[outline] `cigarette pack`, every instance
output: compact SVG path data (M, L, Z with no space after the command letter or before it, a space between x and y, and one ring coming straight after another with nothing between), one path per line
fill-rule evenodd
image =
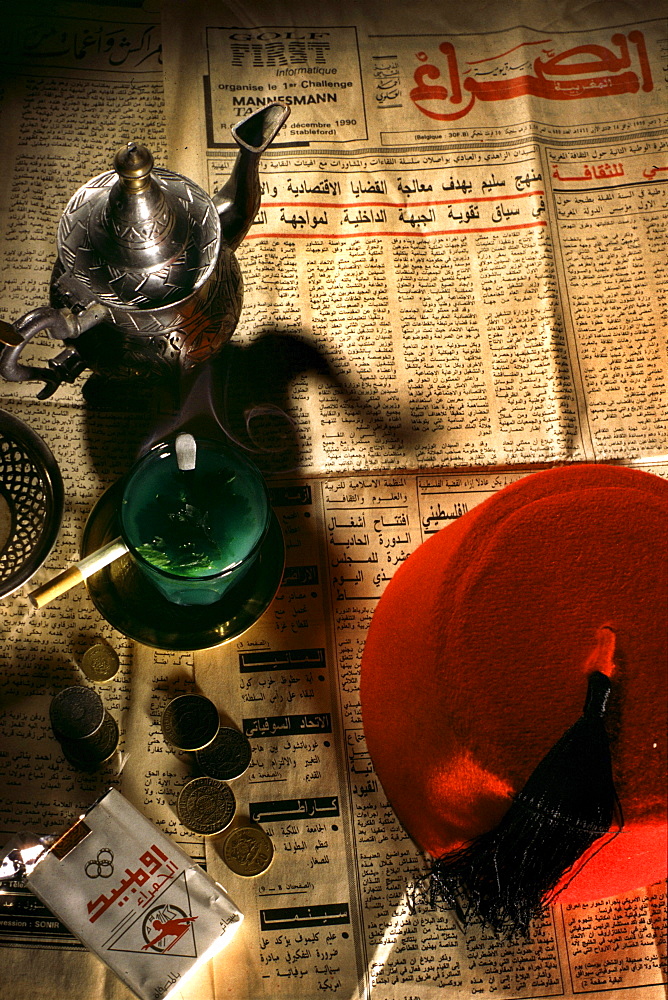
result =
M165 1000L183 987L188 977L231 939L244 917L222 888L113 788L93 805L37 862L26 876L31 890L89 949L100 957L141 1000Z

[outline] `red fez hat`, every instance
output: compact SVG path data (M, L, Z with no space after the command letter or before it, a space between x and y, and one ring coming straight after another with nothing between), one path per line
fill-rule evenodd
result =
M667 803L666 799L668 483L649 473L623 467L576 465L531 474L506 487L423 543L398 570L382 597L373 618L362 658L361 701L367 744L380 781L402 824L415 842L435 860L434 875L453 858L455 870L476 844L493 837L515 810L549 814L562 811L553 798L579 796L586 815L571 815L572 801L563 806L571 827L599 827L607 808L611 812L589 845L549 877L540 901L579 902L620 894L664 879L667 861ZM593 743L578 744L579 764L558 762L557 788L544 799L533 787L552 767L556 749L580 741L580 729L594 726ZM603 724L606 691L589 726L583 708L591 675L601 676L611 689ZM588 803L602 788L611 799L599 817L587 815ZM494 880L499 881L498 839L491 848ZM477 888L464 881L464 890L476 897ZM611 766L614 788L604 788ZM516 866L524 867L522 842ZM599 746L602 731L610 751Z

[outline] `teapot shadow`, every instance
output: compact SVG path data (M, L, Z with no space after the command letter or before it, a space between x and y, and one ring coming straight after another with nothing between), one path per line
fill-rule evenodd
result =
M299 389L314 379L351 411L357 424L384 449L406 451L415 441L414 431L384 420L377 403L360 389L341 379L317 344L302 334L263 329L247 343L228 342L216 356L178 381L147 382L141 379L117 379L92 373L82 389L86 405L86 431L89 452L97 474L106 483L124 474L138 458L155 443L182 430L214 439L226 438L246 452L265 475L297 475L304 464L303 436L309 432L299 426L294 404ZM112 413L115 424L114 451L110 452L108 418Z

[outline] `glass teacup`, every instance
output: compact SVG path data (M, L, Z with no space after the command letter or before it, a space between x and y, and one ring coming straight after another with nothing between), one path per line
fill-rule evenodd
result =
M228 590L242 580L256 560L269 526L271 512L266 485L259 469L243 453L224 442L205 439L194 440L190 435L180 435L177 439L157 444L139 460L129 474L123 491L119 514L121 535L140 570L171 603L182 605L206 605L220 600Z

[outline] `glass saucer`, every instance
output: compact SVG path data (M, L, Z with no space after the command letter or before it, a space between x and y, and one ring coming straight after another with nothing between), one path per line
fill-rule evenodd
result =
M284 568L285 550L283 536L276 516L272 513L269 528L256 561L242 580L215 603L202 606L184 606L175 604L164 598L136 566L130 555L126 554L95 573L85 581L93 603L102 616L125 636L153 648L174 651L192 651L212 648L239 636L257 621L270 604L280 584ZM111 486L97 502L86 523L81 546L81 558L85 557L120 535L117 513L123 482Z

